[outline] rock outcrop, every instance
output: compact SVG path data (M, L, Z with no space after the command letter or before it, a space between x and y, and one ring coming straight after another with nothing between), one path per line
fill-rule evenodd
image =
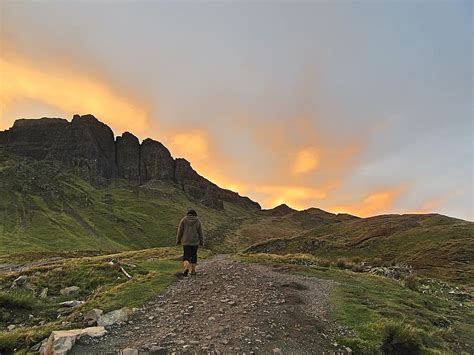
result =
M128 132L124 132L122 136L118 136L116 140L116 159L117 163L118 177L136 181L140 181L140 144L138 138L132 134Z
M231 201L236 202L248 206L260 209L260 205L247 197L241 197L238 193L225 189L219 187L197 173L191 166L190 162L182 158L175 159L175 176L176 180L181 186L183 190L189 195L207 205L211 207L220 203L216 200ZM223 206L219 205L214 207L223 208Z
M74 116L71 122L61 118L21 119L15 121L14 125L8 130L0 132L0 148L17 155L29 157L38 160L47 160L70 169L76 174L96 185L102 185L115 178L122 178L142 184L152 180L161 180L177 184L190 196L200 202L210 207L221 209L225 207L223 201L235 202L250 208L260 209L259 204L230 190L223 189L198 174L185 159L173 159L170 152L162 143L148 138L140 144L139 139L129 132L124 133L115 140L113 131L106 125L90 114Z
M161 143L148 138L142 142L140 154L140 175L143 181L146 181L154 179L174 181L175 170L174 161L168 149Z

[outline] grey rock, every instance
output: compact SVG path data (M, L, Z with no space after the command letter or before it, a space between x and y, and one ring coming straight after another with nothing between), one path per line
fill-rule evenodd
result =
M41 345L40 352L41 355L48 355L52 354L57 355L66 355L71 349L75 343L77 339L78 339L85 335L92 337L101 337L105 335L106 331L104 327L88 327L90 328L59 331L53 331L46 342Z
M76 306L84 304L84 301L74 300L70 300L72 301L68 301L60 302L59 305L65 307L76 307Z
M103 310L99 309L93 309L89 311L84 315L84 323L89 326L91 326L96 325L98 320L103 314Z
M69 286L71 287L67 287L60 290L60 294L66 296L71 295L76 293L81 290L80 289L78 286Z
M118 322L123 322L127 320L133 312L131 309L124 307L124 308L117 310L112 311L102 315L98 317L97 324L100 326L108 326L114 324Z
M48 288L44 288L41 292L39 296L39 297L45 299L43 298L47 298L49 288L48 290Z
M157 355L165 355L169 353L165 347L157 346L152 346L149 351L150 354Z

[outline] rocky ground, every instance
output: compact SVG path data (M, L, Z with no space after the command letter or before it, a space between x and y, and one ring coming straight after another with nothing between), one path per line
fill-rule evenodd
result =
M347 353L351 351L334 342L334 337L348 332L328 319L328 301L333 282L283 273L276 267L271 267L241 263L224 256L218 256L200 263L197 275L181 279L169 288L164 295L158 295L141 308L125 323L110 327L106 336L99 339L81 338L73 348L72 354L109 354L121 352L125 354L174 352L181 353L280 353Z

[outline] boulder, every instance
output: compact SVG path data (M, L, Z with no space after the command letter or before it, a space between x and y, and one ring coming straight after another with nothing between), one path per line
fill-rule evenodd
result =
M60 294L66 296L71 295L77 293L80 289L80 287L76 286L69 286L71 287L67 287L60 290Z
M92 327L81 329L58 331L53 331L50 335L47 341L41 345L40 352L41 355L66 355L71 349L76 341L81 337L85 335L92 337L101 337L106 334L106 330L102 325L97 327Z
M103 310L99 309L93 309L89 311L84 315L84 322L87 326L91 326L96 325L98 320L103 314Z
M116 323L121 322L123 322L127 320L133 312L132 310L126 307L120 309L112 311L102 315L98 317L97 324L100 326L109 326Z

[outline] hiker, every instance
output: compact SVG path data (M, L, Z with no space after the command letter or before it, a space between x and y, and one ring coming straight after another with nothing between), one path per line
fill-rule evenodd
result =
M196 274L197 254L198 246L203 246L203 239L201 222L197 216L197 213L194 209L190 208L185 217L181 219L178 229L176 243L183 245L183 267L184 269L183 276L188 276L188 274L194 275Z

